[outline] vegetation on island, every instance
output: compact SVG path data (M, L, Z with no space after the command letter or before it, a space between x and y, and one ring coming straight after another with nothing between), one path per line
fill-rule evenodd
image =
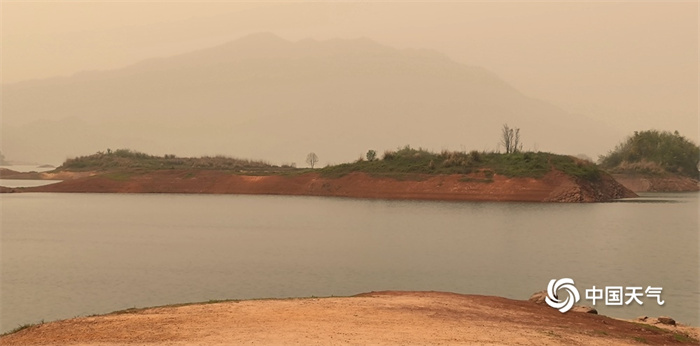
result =
M542 177L553 168L570 175L588 180L598 180L601 173L595 164L569 156L538 152L515 152L507 154L502 153L473 151L469 152L443 151L437 154L420 148L416 149L406 146L394 151L386 151L380 159L374 150L369 150L365 158L361 158L355 162L328 166L318 169L296 168L294 164L277 166L266 162L240 159L222 156L191 158L178 157L174 155L156 156L127 149L109 150L91 155L69 159L57 170L80 171L102 171L113 177L131 173L170 169L191 170L215 170L228 171L234 174L265 175L276 174L301 174L313 171L327 177L338 177L355 172L363 172L374 176L389 177L400 179L412 179L420 175L431 174L480 174L482 178L472 178L471 180L489 182L495 174L511 177Z
M109 150L105 152L101 151L95 154L68 159L57 170L84 171L146 171L168 169L220 170L231 171L243 173L275 173L295 170L294 165L288 165L276 166L264 161L241 159L224 156L180 157L173 155L156 156L128 149Z
M661 175L672 173L698 179L698 164L700 160L700 147L677 132L672 133L667 131L648 130L635 133L606 155L600 157L599 162L601 167L612 173L643 174L650 175Z
M569 156L542 152L524 152L518 151L510 153L485 152L473 151L469 152L447 151L436 153L425 150L421 148L417 149L406 146L395 151L386 151L381 159L377 159L372 151L368 152L367 159L360 159L352 163L348 163L326 167L320 170L321 174L334 177L356 172L362 172L378 176L387 176L400 177L404 175L439 174L460 174L483 173L485 183L495 174L511 177L528 177L541 178L551 170L555 169L570 175L587 180L600 180L600 170L596 164Z
M590 181L599 180L602 173L596 164L570 156L541 152L523 152L519 128L510 128L506 123L501 130L501 142L507 153L478 151L444 151L436 153L420 148L414 149L407 145L394 151L385 151L380 159L375 150L371 150L354 162L328 166L318 169L313 169L320 159L313 151L307 155L306 161L312 169L297 169L294 164L278 166L262 161L245 160L222 156L193 158L184 158L173 155L155 156L126 149L110 150L67 160L58 170L86 171L90 170L103 171L116 178L128 178L132 172L169 169L206 170L222 170L237 174L267 175L276 174L301 174L313 171L327 177L339 177L355 172L367 173L373 176L390 177L397 179L418 179L422 176L436 174L464 174L463 181L491 182L495 174L511 177L527 177L540 178L554 169L574 177Z
M558 170L572 176L586 180L592 181L600 179L600 171L597 165L589 161L578 159L574 157L543 152L522 152L522 143L519 129L504 124L501 130L500 145L505 149L505 153L481 151L461 152L444 150L437 154L421 148L417 149L406 146L395 151L386 151L381 159L377 159L377 153L373 150L369 150L366 155L366 162L362 157L355 162L326 167L322 169L321 173L327 176L340 176L353 172L362 172L376 175L403 178L425 174L461 174L466 175L474 173L480 174L480 178L464 177L464 181L472 181L491 182L494 174L510 177L529 177L540 178L553 169Z

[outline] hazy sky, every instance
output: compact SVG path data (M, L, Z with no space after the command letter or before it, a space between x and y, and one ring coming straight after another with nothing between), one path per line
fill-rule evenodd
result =
M628 132L652 128L678 131L698 142L698 2L463 2L453 3L411 2L358 3L350 2L283 3L213 2L12 2L2 1L2 83L76 73L85 70L118 68L151 57L173 55L220 44L255 32L268 31L290 40L366 37L397 48L425 48L437 50L462 63L483 67L495 73L527 95L548 101L571 112L585 114Z

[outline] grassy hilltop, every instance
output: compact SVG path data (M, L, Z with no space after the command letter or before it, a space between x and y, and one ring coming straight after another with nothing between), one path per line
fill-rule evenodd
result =
M215 170L226 171L236 174L261 175L284 174L284 175L317 172L326 177L338 177L354 172L362 172L375 176L392 177L398 179L410 179L426 174L462 174L481 173L480 181L489 182L494 174L512 177L529 177L540 178L552 169L556 169L570 175L587 180L599 180L600 171L597 165L568 156L539 152L518 152L507 154L472 151L468 153L444 151L436 153L421 149L414 149L407 146L395 151L386 151L381 158L361 159L354 162L335 165L313 170L304 168L296 168L292 165L277 166L263 161L246 160L221 156L193 158L178 157L174 155L156 156L125 149L110 151L69 159L56 170L71 171L98 171L108 173L135 173L169 169L190 170Z
M671 173L698 179L698 163L700 159L700 147L676 132L672 133L667 131L648 130L635 133L606 155L600 158L601 167L613 173L619 173L653 175L665 175Z
M424 174L460 174L483 173L487 180L495 174L511 177L529 177L540 178L552 169L556 169L570 175L588 180L598 180L601 172L595 164L569 156L540 152L518 152L506 154L491 152L457 152L443 151L439 153L435 153L421 149L414 149L407 146L396 151L386 151L381 159L369 160L359 160L355 162L326 167L322 169L322 174L334 176L339 176L353 172L363 172L375 175L383 175L394 176Z
M108 172L121 171L132 172L171 169L219 170L232 171L243 173L277 173L296 170L290 165L275 166L264 161L241 159L223 156L207 156L195 158L179 157L172 155L159 156L151 155L128 149L120 149L113 151L108 149L107 152L99 152L95 154L73 158L67 160L56 170L79 171L101 171Z

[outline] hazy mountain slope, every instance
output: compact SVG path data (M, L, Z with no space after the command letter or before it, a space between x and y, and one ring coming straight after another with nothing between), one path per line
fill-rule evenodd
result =
M551 105L525 96L486 70L456 63L437 53L423 50L397 50L366 39L288 42L270 34L257 34L217 47L167 58L148 60L122 69L81 73L74 76L3 85L3 123L2 150L8 158L57 162L68 156L90 153L108 148L127 147L155 153L174 153L184 155L219 154L266 159L276 163L296 162L301 166L308 151L316 151L322 163L349 161L372 148L380 151L407 144L435 149L497 149L501 124L506 123L521 128L525 148L575 154L603 152L619 134L569 114Z

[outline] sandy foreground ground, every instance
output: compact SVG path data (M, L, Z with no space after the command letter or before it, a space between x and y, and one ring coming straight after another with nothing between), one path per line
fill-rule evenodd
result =
M563 314L552 308L530 302L489 296L466 295L438 292L405 292L387 291L367 293L352 297L308 298L232 301L130 310L99 316L77 318L37 325L0 338L1 345L321 345L628 345L697 344L700 337L700 329L692 327L656 325L618 320L598 315L571 311Z

